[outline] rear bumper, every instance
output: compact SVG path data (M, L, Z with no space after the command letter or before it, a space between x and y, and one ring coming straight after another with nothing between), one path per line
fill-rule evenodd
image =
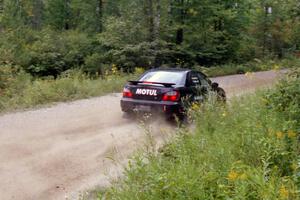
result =
M183 114L184 110L180 103L179 102L159 101L153 101L141 100L126 98L122 98L120 102L121 108L123 112L131 112L140 111L145 112L145 111L139 109L140 106L145 106L150 108L149 112L148 110L147 112L163 114L167 116L179 115Z

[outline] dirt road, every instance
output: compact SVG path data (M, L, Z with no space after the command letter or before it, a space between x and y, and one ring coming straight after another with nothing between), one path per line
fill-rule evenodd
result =
M109 184L109 177L114 177L120 168L115 163L126 163L126 159L139 145L143 144L144 132L139 123L122 118L122 114L119 107L120 94L112 94L107 96L60 104L47 108L37 110L8 114L0 116L0 199L10 200L14 199L21 200L74 199L78 198L78 191L92 188L97 186ZM247 75L236 75L216 78L212 80L218 82L226 91L228 96L238 95L242 93L251 91L272 84L278 77L278 72L271 71ZM164 131L173 128L158 121L152 123L154 138L161 142L164 137ZM110 158L115 159L113 163Z

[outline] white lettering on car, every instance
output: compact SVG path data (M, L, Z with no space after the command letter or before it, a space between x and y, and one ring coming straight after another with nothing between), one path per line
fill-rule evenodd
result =
M137 89L136 92L136 94L140 95L144 95L157 96L157 90L147 89Z

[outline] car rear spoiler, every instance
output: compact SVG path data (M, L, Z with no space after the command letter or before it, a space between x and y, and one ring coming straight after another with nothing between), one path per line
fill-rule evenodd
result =
M133 85L144 84L142 83L147 84L157 84L162 85L166 87L172 87L172 86L177 84L173 83L169 83L155 82L141 81L127 81L131 84Z

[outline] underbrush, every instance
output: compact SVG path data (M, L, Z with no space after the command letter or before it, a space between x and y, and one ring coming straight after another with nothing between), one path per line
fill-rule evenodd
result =
M259 199L271 200L276 199L295 200L299 199L300 180L299 155L299 116L288 113L299 113L300 109L299 101L299 74L280 83L274 90L231 100L230 104L226 106L218 105L214 103L193 107L191 114L195 120L196 128L192 131L185 129L180 129L174 139L163 147L159 152L147 151L136 156L129 164L125 172L125 177L104 192L99 192L98 199L115 199L126 200L141 199L145 200L170 199L244 199L250 200ZM283 92L285 96L281 97Z
M34 77L27 73L19 67L8 63L4 64L0 64L0 112L33 107L40 105L56 102L61 102L74 100L103 95L115 92L120 92L127 80L134 79L144 71L143 67L135 68L135 74L121 73L116 65L109 67L101 72L101 76L98 74L91 76L77 69L72 69L64 72L56 78L52 76L39 77ZM212 77L224 75L235 74L247 72L275 69L286 68L300 67L300 59L290 58L290 59L273 62L272 61L264 62L257 60L255 62L242 65L230 64L222 66L207 68L200 68L200 70Z
M130 74L132 75L118 73L112 74L108 74L107 76L103 77L92 78L78 70L72 70L66 72L57 78L50 77L34 79L32 76L22 71L15 70L8 66L2 66L1 71L0 81L3 85L0 85L0 112L8 111L18 109L28 108L40 105L56 102L62 102L103 95L115 92L121 92L123 86L127 80L135 78L136 74Z
M229 75L239 74L243 74L249 72L254 72L272 70L277 70L291 68L300 68L300 59L295 57L291 57L286 59L278 60L274 60L268 59L264 60L256 59L250 62L242 64L227 64L218 66L208 67L210 68L204 67L196 67L196 69L199 69L206 74L211 77Z

